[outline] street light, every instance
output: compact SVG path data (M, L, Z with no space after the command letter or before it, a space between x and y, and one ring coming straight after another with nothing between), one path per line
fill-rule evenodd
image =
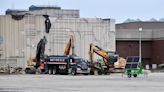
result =
M142 28L140 26L139 31L139 56L140 64L142 59L141 50L141 36Z

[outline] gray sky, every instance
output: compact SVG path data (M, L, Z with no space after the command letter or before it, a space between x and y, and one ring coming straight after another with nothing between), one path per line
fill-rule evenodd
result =
M140 18L138 19L144 20L148 20L152 18L161 19L159 18L164 18L164 0L0 0L0 14L5 14L5 10L9 8L16 9L29 9L27 8L31 5L55 5L60 6L64 9L79 9L80 11L80 17L91 18L111 18L116 19L116 22L122 22L128 18L135 19Z

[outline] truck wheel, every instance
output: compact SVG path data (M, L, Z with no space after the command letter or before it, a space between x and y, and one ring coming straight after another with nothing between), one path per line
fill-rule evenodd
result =
M84 73L84 75L90 75L88 73Z
M131 74L128 74L128 78L131 78Z
M55 66L53 69L53 74L56 74L57 70L57 68Z
M104 73L101 71L97 71L98 75L102 75Z
M135 77L137 77L137 74L132 75Z
M72 75L76 75L76 69L73 68L71 72Z
M51 67L49 70L48 68L48 74L53 74Z
M94 75L94 71L90 71L90 74L93 75Z
M99 70L94 70L94 75L101 75L98 73L101 73L97 71Z
M104 75L110 75L110 72L106 71L105 70Z

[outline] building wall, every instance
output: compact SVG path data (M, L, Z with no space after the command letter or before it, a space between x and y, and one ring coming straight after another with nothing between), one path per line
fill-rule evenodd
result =
M139 40L140 34L138 30L139 29L117 29L116 32L116 39L119 40L128 40L126 41L131 40L135 40L133 41L138 40ZM154 30L147 29L143 29L141 33L141 36L142 40L152 40L154 36L155 38L157 35L155 34L159 33L159 31L156 33L152 31Z
M122 57L126 58L128 56L139 56L139 41L116 41L116 52ZM143 66L145 66L147 64L151 64L152 62L152 50L153 52L152 47L152 41L142 41L142 54L141 52L142 56Z
M26 15L20 20L16 20L11 17L11 15L3 15L5 16L0 16L0 36L3 40L0 45L2 49L1 52L0 61L1 65L5 65L4 66L8 64L15 67L24 67L27 65L27 61L30 57L35 56L36 52L35 53L37 44L41 38L45 35L47 38L48 42L46 46L45 54L50 55L63 55L65 46L69 39L70 35L73 35L75 39L75 53L85 59L89 59L89 54L88 56L89 48L89 44L92 43L96 44L106 50L113 51L115 51L115 21L111 19L112 20L105 20L98 18L59 18L51 16L50 15L50 20L52 24L49 34L45 33L45 27L44 23L45 19L43 16L33 15ZM97 55L95 58L96 59Z
M151 65L154 64L160 64L164 63L164 58L163 60L164 53L163 55L164 48L163 50L164 40L164 22L133 22L131 23L127 23L117 24L116 27L116 50L120 55L124 57L136 55L138 56L139 54L139 40L140 38L138 28L141 27L143 29L141 33L143 35L141 36L142 42L142 55L143 65L145 66L147 64Z
M2 66L11 65L12 67L16 67L21 66L19 67L25 66L25 62L21 62L24 61L25 55L25 38L24 33L26 29L27 19L19 20L21 21L16 21L11 18L11 16L7 15L9 16L0 16L0 36L1 36L3 40L1 45L2 49L2 54L0 58L1 63L0 65Z
M152 63L155 63L160 64L164 63L164 52L163 54L164 50L164 40L155 40L152 42L153 48L153 53L152 57L153 59Z
M147 64L151 65L152 64L163 64L164 62L164 57L163 59L164 53L163 54L164 48L164 40L155 40L151 41L142 41L142 60L143 66L147 65ZM136 41L116 41L116 52L121 56L126 58L128 56L139 56L139 45L138 43L140 42Z

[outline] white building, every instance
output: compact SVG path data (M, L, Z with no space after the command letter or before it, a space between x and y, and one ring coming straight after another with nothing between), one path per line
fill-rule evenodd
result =
M25 14L20 20L16 20L11 16L13 15L0 15L0 67L4 67L8 65L15 67L26 67L28 59L36 54L36 48L37 44L41 38L45 35L47 38L48 42L46 46L45 54L50 55L63 55L65 46L71 34L75 37L75 53L83 58L88 60L89 58L89 47L90 43L92 43L96 44L106 50L111 51L115 51L115 21L112 19L90 18L79 18L71 17L73 18L63 17L56 17L52 15L52 17L50 14L50 20L52 25L49 33L48 35L45 31L45 23L44 25L45 18L41 15L31 14L33 15Z

